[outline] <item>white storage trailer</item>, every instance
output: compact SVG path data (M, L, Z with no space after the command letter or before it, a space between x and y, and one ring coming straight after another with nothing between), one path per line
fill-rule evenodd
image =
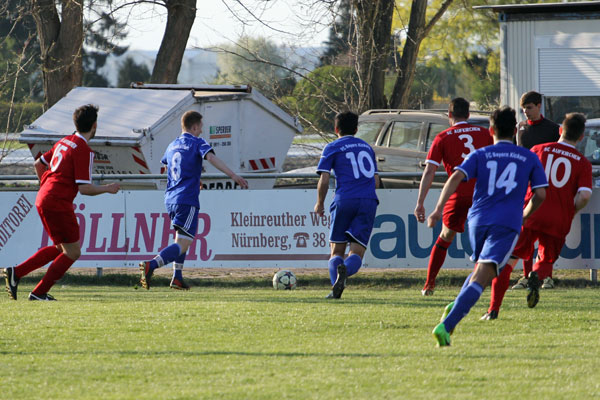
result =
M180 119L185 111L194 110L202 113L204 128L202 137L212 145L217 155L236 173L257 173L280 172L294 135L303 130L299 123L256 90L244 85L239 86L212 85L208 86L134 84L132 88L96 88L78 87L74 89L31 124L26 126L20 136L20 142L28 144L34 158L48 150L56 141L74 131L72 116L74 110L82 105L91 103L100 106L97 134L90 144L95 153L94 174L157 174L165 171L160 161L168 144L181 133ZM275 179L251 179L249 183L251 189L265 189L273 187ZM233 188L234 182L230 180L203 182L206 188ZM137 186L161 187L163 183L159 181L138 181ZM209 162L205 166L206 173L220 173Z

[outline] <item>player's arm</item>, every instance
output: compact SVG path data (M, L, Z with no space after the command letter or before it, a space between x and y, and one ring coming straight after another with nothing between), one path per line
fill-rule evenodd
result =
M533 195L523 211L523 224L541 205L546 197L546 191L545 187L541 187L533 190Z
M248 189L248 184L246 180L235 173L221 160L220 160L212 151L206 154L205 159L211 163L215 167L235 181L238 185L244 189Z
M445 184L443 188L435 208L433 212L429 215L428 220L428 227L433 228L442 217L443 208L445 204L448 200L451 195L455 192L461 182L466 178L466 174L463 171L456 169Z
M330 173L321 171L320 176L317 187L317 201L314 207L314 212L321 216L325 215L324 214L324 202L328 191L330 178Z
M42 158L39 158L34 162L34 166L35 172L39 180L41 181L43 173L47 170L47 165L40 159Z
M78 188L80 193L83 195L94 196L101 194L106 193L116 194L120 189L120 185L116 183L109 184L102 185L88 184L79 184Z
M575 213L579 212L582 209L587 205L591 198L592 194L592 192L588 190L579 190L575 197L574 201L575 207Z
M420 183L416 207L415 206L414 214L418 222L423 223L425 222L425 212L424 203L425 199L435 177L435 174L438 167L435 163L428 162L424 170Z
M522 141L522 136L524 132L526 125L527 127L527 123L526 121L522 121L518 123L517 127L516 140L516 144L519 146L523 146Z

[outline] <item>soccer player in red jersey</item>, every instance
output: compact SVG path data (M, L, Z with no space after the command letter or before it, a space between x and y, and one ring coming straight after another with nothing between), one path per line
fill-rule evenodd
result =
M538 257L529 276L529 285L528 306L533 309L539 300L539 289L542 280L551 276L554 262L558 259L575 214L589 202L592 194L592 164L575 147L576 143L582 140L586 121L584 115L579 113L566 114L562 127L562 135L558 142L535 145L531 150L538 156L544 167L549 184L545 200L537 211L524 221L520 236L507 266L492 284L492 297L489 310L481 319L496 319L504 296L509 284L510 274L518 260L530 257L533 252L534 243L538 241ZM531 198L532 192L528 191L525 203Z
M96 185L92 183L91 177L94 154L87 142L95 136L97 125L97 106L85 105L76 109L73 115L73 119L77 132L61 139L50 149L34 162L36 174L40 180L40 187L35 203L44 228L55 245L40 249L26 261L15 267L9 267L4 270L6 285L10 298L17 300L17 289L20 278L52 261L45 275L29 295L29 300L56 300L48 293L51 288L80 256L79 227L74 211L73 201L78 193L94 196L103 193L118 193L119 184Z
M449 105L448 115L451 127L436 136L429 151L426 161L426 166L421 179L416 207L413 213L420 223L425 223L425 214L424 201L434 179L436 170L442 162L449 176L452 175L454 167L459 166L469 154L477 149L493 144L493 139L488 130L485 128L467 123L469 116L469 102L463 98L454 98ZM464 226L467 218L467 214L472 202L474 187L474 180L467 182L461 182L456 191L445 204L443 211L442 230L432 249L429 261L426 282L422 291L422 296L431 296L434 292L436 277L446 257L447 251L457 232L464 232Z

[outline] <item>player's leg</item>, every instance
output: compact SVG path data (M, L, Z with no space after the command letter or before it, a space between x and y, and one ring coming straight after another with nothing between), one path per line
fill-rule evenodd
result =
M172 279L170 283L170 287L174 289L183 290L189 290L189 286L188 286L183 279L183 267L187 253L187 251L193 240L187 236L181 235L177 232L176 241L180 246L182 253L174 260L173 267L173 274Z
M63 243L60 245L62 252L54 260L50 265L46 273L41 280L32 291L29 296L29 300L55 300L48 292L57 281L61 279L74 262L80 257L81 253L79 241L71 243Z
M445 225L442 225L442 231L435 243L431 251L427 271L427 278L424 286L422 290L422 295L427 296L433 295L435 287L436 278L445 260L448 249L454 239L456 232L452 230Z
M9 267L4 269L4 274L6 283L6 287L9 294L9 297L16 301L17 297L17 290L20 279L33 271L42 267L56 258L61 252L56 246L52 245L53 246L47 246L38 250L37 252L22 263L14 267Z
M331 242L331 256L329 262L329 266L330 279L332 283L332 291L325 297L328 299L340 299L346 285L347 273L347 269L343 258L347 246L347 242L339 243L335 243Z
M553 266L560 254L565 242L565 237L558 237L547 235L540 231L539 236L538 255L537 260L532 269L536 271L539 278L543 283L541 288L546 289L550 289L554 288L554 282L552 278L552 274Z
M332 291L325 297L329 299L336 298L340 298L345 286L345 282L347 277L347 270L344 264L344 257L348 240L346 233L345 233L355 215L357 207L354 201L342 200L337 200L332 203L330 207L331 223L329 240L331 248L330 257L328 264L330 277L332 284Z
M491 295L490 304L487 313L483 315L482 320L490 320L497 319L502 302L506 292L510 284L510 277L515 265L519 259L515 257L511 257L507 263L502 269L499 275L492 281L491 290Z
M513 290L522 289L527 289L528 285L528 277L533 268L533 255L536 249L532 248L527 257L523 259L523 275L518 281L512 288Z
M183 205L167 205L167 209L173 226L176 231L176 237L175 242L161 250L152 260L140 262L140 267L141 275L140 282L143 287L149 290L151 278L155 269L162 267L176 260L182 254L186 252L197 231L198 223L198 208L193 206Z
M362 265L363 260L373 227L376 214L377 205L377 201L372 199L360 199L356 213L350 225L345 233L350 244L350 249L349 254L344 263L348 270L348 277L357 273Z

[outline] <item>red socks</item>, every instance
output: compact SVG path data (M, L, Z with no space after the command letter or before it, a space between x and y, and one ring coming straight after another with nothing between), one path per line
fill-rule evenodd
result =
M540 280L542 280L548 277L552 276L553 267L553 263L543 262L537 262L534 266L533 268L537 273Z
M533 253L532 256L527 260L523 259L523 269L524 277L527 278L529 277L529 273L532 271L533 259Z
M508 264L506 264L499 275L493 279L491 289L491 299L489 308L488 312L494 311L499 311L504 297L507 290L510 284L510 275L513 271L513 267Z
M427 274L427 279L424 288L429 289L433 289L435 286L435 280L445 260L447 254L447 250L451 243L445 241L439 236L432 249L429 261L428 269Z
M66 256L64 253L61 253L54 261L49 267L48 270L42 279L34 289L34 290L31 292L37 296L45 295L55 283L55 282L59 280L75 261Z
M62 252L54 246L48 246L38 250L35 254L25 261L19 265L15 267L14 272L15 272L15 276L19 279L25 276L35 270L40 268L44 266L48 263L56 258Z

